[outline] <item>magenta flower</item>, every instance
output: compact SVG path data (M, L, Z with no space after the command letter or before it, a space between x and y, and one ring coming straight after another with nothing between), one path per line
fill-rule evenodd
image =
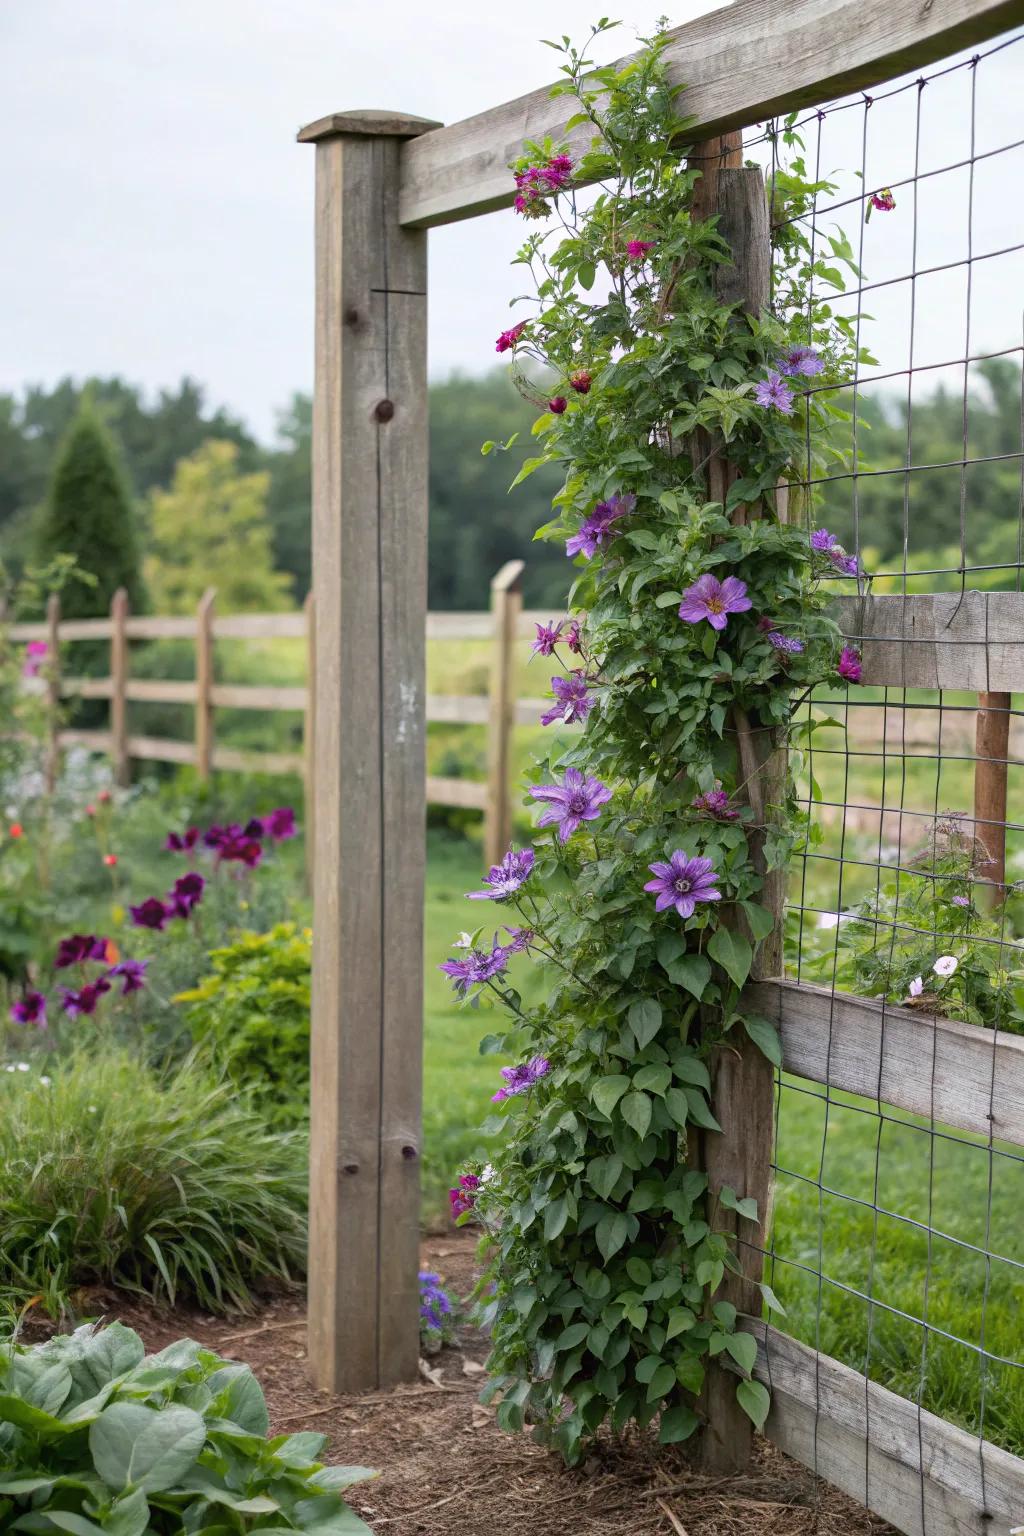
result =
M730 807L728 794L719 787L704 794L697 796L692 802L692 809L721 821L730 821L738 819L739 815L738 811Z
M779 372L787 377L820 375L824 368L824 363L814 347L806 345L798 345L793 347L779 363Z
M71 965L92 960L105 961L107 957L108 942L106 938L93 935L80 935L76 934L60 940L54 963L54 969L61 969Z
M218 861L240 862L254 868L262 859L263 849L260 839L263 834L263 824L261 819L254 819L244 828L235 822L226 826L214 825L204 835L204 844L217 851Z
M556 625L553 620L548 626L535 622L536 637L531 646L531 653L546 656L552 655L560 638L563 627L565 621L559 621Z
M548 410L557 415L563 414L566 411L568 402L565 397L558 396L551 398L548 402Z
M569 624L566 638L569 650L575 654L581 654L583 649L580 625L577 621L572 620Z
M526 881L532 870L535 856L532 847L520 851L510 848L499 864L490 868L488 877L482 882L488 889L467 893L467 899L502 901L516 893Z
M615 532L611 525L619 519L632 513L636 504L636 496L631 493L616 493L609 501L598 503L593 512L585 518L577 533L569 537L566 546L567 557L572 558L582 552L589 561L596 553L598 548L608 543Z
M138 905L129 907L133 925L162 932L167 922L175 913L158 898L152 897Z
M705 573L689 588L685 591L678 612L679 618L689 623L696 623L707 620L716 631L725 629L729 615L746 611L752 607L745 583L734 576L729 576L721 583L712 573Z
M198 827L190 827L183 833L169 832L165 844L165 850L175 852L190 852L195 848L200 835Z
M896 207L894 196L890 188L886 187L872 193L869 200L872 208L881 211L891 211Z
M566 770L563 784L532 786L529 791L530 797L548 803L538 820L537 827L558 825L560 842L566 843L583 821L593 821L600 816L602 806L612 798L612 791L594 777L585 777L580 770L571 767Z
M755 390L755 399L757 404L764 408L775 409L787 415L792 413L794 400L791 386L779 372L770 369L766 378L757 382Z
M48 644L44 641L29 641L25 648L22 675L27 679L38 677L48 655Z
M635 239L629 241L627 245L627 254L630 261L634 263L642 263L645 259L648 252L655 247L656 242Z
M457 1186L450 1189L449 1196L451 1215L453 1220L473 1208L480 1185L480 1180L478 1176L470 1174L463 1174L458 1177Z
M111 990L111 984L104 975L92 982L82 986L77 992L69 989L62 989L63 995L62 1008L70 1017L94 1014L100 997Z
M294 808L285 806L277 808L261 819L261 828L263 834L270 837L273 841L278 842L294 838L297 834Z
M553 156L545 166L533 166L515 174L516 193L514 205L516 211L527 216L541 216L549 210L546 199L564 188L570 180L572 169L572 161L568 155Z
M40 1028L46 1028L46 998L42 993L29 989L10 1007L10 1016L13 1021L24 1025L35 1024Z
M656 893L656 911L661 911L674 906L681 918L688 919L693 915L697 902L719 901L721 894L715 885L717 877L710 859L701 857L690 858L680 849L671 854L668 862L655 862L648 867L656 878L643 886L646 891Z
M145 973L149 962L127 959L112 967L107 974L109 978L120 978L122 982L122 995L126 996L142 990L145 985Z
M508 350L515 348L526 328L527 322L523 321L515 326L501 333L495 342L495 349L497 353L503 353Z
M584 722L596 701L589 689L585 674L582 669L575 669L568 678L552 677L551 684L557 701L541 715L541 724L546 726L558 721L568 724Z
M767 635L768 642L778 651L787 654L799 654L803 652L805 647L802 641L795 637L786 635L777 630L770 630Z
M167 898L167 904L170 910L169 915L178 918L187 919L192 913L201 901L206 882L204 877L195 870L176 880Z
M592 375L586 370L579 370L570 377L570 384L573 390L579 394L586 395L590 390L592 383Z
M862 666L860 653L854 647L844 646L837 667L838 675L849 683L860 683L862 678Z

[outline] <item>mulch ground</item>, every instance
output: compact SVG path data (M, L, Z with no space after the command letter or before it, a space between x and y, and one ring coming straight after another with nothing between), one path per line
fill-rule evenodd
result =
M679 1448L660 1449L640 1439L602 1443L583 1467L571 1470L525 1436L510 1436L497 1428L493 1411L477 1402L487 1342L475 1329L462 1328L456 1345L427 1362L434 1379L383 1393L338 1397L314 1389L307 1381L303 1302L292 1296L270 1300L254 1318L228 1321L185 1309L161 1310L126 1299L122 1292L92 1291L82 1297L82 1315L118 1318L138 1331L151 1352L182 1336L194 1337L226 1357L250 1364L266 1393L273 1433L313 1429L329 1436L324 1460L380 1468L380 1478L351 1489L348 1500L373 1530L405 1536L617 1536L896 1536L891 1528L762 1441L749 1476L709 1479ZM465 1296L472 1287L475 1243L471 1237L458 1234L423 1242L423 1265L441 1272L452 1293Z

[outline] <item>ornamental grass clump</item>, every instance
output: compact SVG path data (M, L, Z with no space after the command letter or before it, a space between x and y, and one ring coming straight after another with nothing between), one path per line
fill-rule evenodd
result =
M508 348L518 389L537 406L536 451L514 483L553 463L565 474L553 517L536 535L564 547L573 578L566 619L539 627L534 650L560 665L542 721L584 727L556 763L540 762L527 796L540 804L533 860L514 884L493 869L485 890L513 943L488 924L441 966L464 1001L507 1008L510 1024L482 1046L512 1057L493 1096L501 1107L488 1124L501 1139L487 1170L463 1170L450 1196L454 1216L483 1225L489 1265L478 1295L493 1344L489 1364L499 1424L532 1430L574 1462L598 1427L656 1426L663 1444L687 1439L702 1423L701 1395L709 1360L728 1358L741 1407L760 1426L768 1409L767 1389L752 1377L756 1347L718 1287L740 1264L720 1216L727 1209L753 1224L764 1218L746 1189L708 1189L700 1138L721 1135L712 1093L716 1058L745 1040L778 1062L777 1031L746 1004L743 988L777 919L765 886L793 850L799 816L792 778L765 789L757 768L777 747L806 745L815 724L797 723L801 704L819 681L859 681L859 662L825 613L827 586L862 574L831 537L812 543L811 504L797 483L822 477L836 386L852 376L857 348L851 324L806 297L835 290L853 254L840 236L825 260L810 247L798 217L813 197L791 123L782 136L797 153L771 189L780 242L773 303L759 314L719 300L715 277L731 256L716 222L693 212L700 172L682 152L685 97L665 79L661 35L622 69L596 69L567 43L560 94L571 98L569 130L591 125L590 148L569 158L557 144L529 145L515 169L522 213L559 219L529 235L517 258L534 283L536 308ZM513 949L542 967L550 986L544 1002L525 1005L509 970ZM564 184L539 183L535 169L566 166ZM792 483L787 524L777 487ZM582 207L576 185L597 186Z
M300 1139L268 1133L264 1122L229 1085L217 1083L192 1060L164 1080L127 1052L78 1050L43 1079L30 1072L0 1074L0 1293L22 1301L37 1294L54 1315L74 1306L74 1293L82 1286L105 1283L167 1301L193 1301L212 1311L250 1310L256 1289L297 1279L304 1272L306 1239L306 1148Z

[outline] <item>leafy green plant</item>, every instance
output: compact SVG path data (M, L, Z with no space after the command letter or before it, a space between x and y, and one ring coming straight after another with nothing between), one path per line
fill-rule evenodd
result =
M227 1362L192 1340L180 1340L148 1358L138 1334L116 1322L101 1330L87 1325L34 1346L0 1345L0 1528L28 1532L66 1532L73 1536L177 1536L183 1532L310 1531L319 1536L354 1536L369 1529L341 1499L343 1489L376 1474L362 1467L326 1467L316 1460L327 1437L307 1432L268 1438L269 1419L262 1391L249 1366Z
M234 1082L255 1094L271 1124L291 1126L308 1114L311 963L311 931L285 922L265 934L243 933L231 943L209 953L213 971L191 990L179 994L178 1001L188 1004L187 1020L197 1045L210 1045Z
M169 1300L193 1299L209 1310L249 1309L255 1287L300 1276L305 1266L306 1154L304 1138L270 1134L261 1117L227 1084L218 1084L192 1060L164 1079L123 1049L79 1050L50 1067L48 1082L33 1072L0 1073L0 1293L23 1299L40 1292L51 1312L68 1306L75 1288L101 1282Z

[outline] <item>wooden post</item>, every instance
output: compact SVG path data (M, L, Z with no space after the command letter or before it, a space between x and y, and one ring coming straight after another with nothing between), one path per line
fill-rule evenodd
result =
M732 1238L742 1273L726 1275L714 1298L732 1303L739 1312L760 1317L763 1252L769 1214L775 1072L770 1062L739 1029L729 1045L718 1050L712 1064L712 1106L724 1132L704 1132L700 1152L709 1183L709 1219L714 1229ZM742 135L736 132L698 144L693 157L704 173L695 195L695 217L719 216L719 228L732 250L733 264L722 268L716 286L721 302L741 302L749 313L759 314L769 305L770 235L764 185L760 169L742 169ZM716 1474L746 1470L752 1450L753 1426L736 1401L737 1375L717 1359L710 1361L702 1400L707 1419L702 1444L703 1464ZM739 770L755 826L763 829L779 814L786 774L786 752L777 748L771 733L736 709L733 720ZM776 927L758 950L756 980L781 976L785 881L785 870L764 870L764 831L751 834L752 853L765 881L761 901L772 912ZM701 446L711 454L706 467L709 497L723 503L736 472L713 442ZM755 1224L720 1206L717 1195L723 1186L757 1202L759 1220ZM739 506L732 520L747 523L760 509ZM779 516L785 517L785 496L776 501ZM737 914L736 927L746 926Z
M60 634L61 601L58 594L54 593L48 597L46 613L47 627L47 670L46 683L48 736L44 770L45 789L48 795L54 794L60 773L60 735L61 677Z
M522 560L510 560L498 572L491 582L491 606L494 640L490 677L490 706L488 746L488 798L485 816L485 861L488 866L496 865L508 848L511 837L512 810L509 779L515 704L515 650L519 617L522 611Z
M983 888L985 904L993 907L1003 899L1005 884L1006 828L1011 695L1003 692L984 692L979 694L976 727L976 754L974 792L974 836L979 848L979 873L986 883Z
M214 679L214 648L212 627L216 593L214 588L207 588L196 609L195 665L196 685L195 720L194 724L197 774L200 782L207 782L211 776L214 744L214 728L212 698Z
M126 624L130 606L127 590L122 586L112 596L110 608L111 625L110 658L111 692L110 709L111 754L115 784L126 787L130 782L130 764L127 745L127 705L126 688L128 677L128 647Z
M315 732L316 710L316 623L314 594L310 589L303 604L306 627L306 701L303 722L303 761L304 807L303 829L305 869L307 890L312 893L314 882L316 825L315 812Z
M425 120L369 111L334 115L302 130L299 139L316 144L316 350L313 434L313 560L316 628L316 833L310 1125L309 1360L315 1383L334 1391L356 1391L416 1378L418 1366L419 1173L422 1063L422 950L425 859L425 659L427 486L426 236L397 222L402 142L438 125Z

